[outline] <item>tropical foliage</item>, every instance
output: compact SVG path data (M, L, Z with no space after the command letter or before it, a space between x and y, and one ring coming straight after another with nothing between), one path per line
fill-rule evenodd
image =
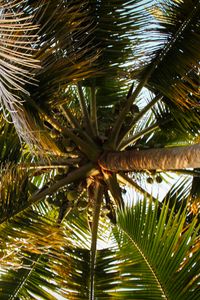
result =
M134 207L127 208L118 214L118 226L114 228L112 248L98 250L95 273L95 299L175 299L198 299L199 295L198 289L199 285L199 245L197 219L195 217L190 225L186 225L186 210L180 211L174 216L174 208L169 212L169 205L164 205L160 213L158 202L154 203L145 200L137 203ZM84 241L90 235L85 226L83 218L76 224L76 215L65 224L62 229L57 227L49 221L32 211L16 221L22 225L16 229L16 224L11 223L9 228L5 229L7 234L11 236L7 250L8 262L12 257L12 269L2 276L1 289L1 299L15 299L16 295L21 299L28 299L34 295L47 299L54 299L49 291L54 290L67 299L89 299L88 283L89 279L90 251ZM78 239L79 225L85 237ZM13 226L17 231L18 241L16 241L16 235L13 231ZM42 233L38 234L38 223L42 229ZM34 219L27 226L26 220ZM26 227L26 232L21 230Z
M68 299L199 299L199 265L200 261L199 240L199 187L200 153L199 138L200 122L199 118L200 0L160 0L156 1L134 0L10 0L0 0L0 149L0 261L0 299L57 299L61 296ZM165 180L170 189L159 202L149 191L148 186L162 185ZM131 204L127 203L129 186L132 192Z

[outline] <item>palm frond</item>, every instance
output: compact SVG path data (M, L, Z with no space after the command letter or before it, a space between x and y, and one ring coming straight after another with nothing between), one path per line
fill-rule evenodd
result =
M5 110L5 117L7 110L10 114L13 122L20 137L27 137L24 132L26 131L26 127L29 128L28 123L24 121L23 106L23 95L29 94L27 87L30 84L36 84L34 77L35 69L38 69L39 65L39 61L33 57L35 50L34 48L37 43L38 39L36 32L38 26L34 25L32 20L34 16L27 16L23 9L23 5L22 1L1 1L1 12L0 16L1 30L1 48L0 52L1 60L1 73L0 92L1 90L0 98L2 110ZM34 140L34 136L30 137Z
M121 276L119 268L120 263L122 263L122 259L121 261L120 258L117 254L117 246L115 250L113 246L111 248L103 249L97 251L97 258L95 272L95 297L99 299L121 299L120 296L121 296L117 289L118 289L120 280L121 280ZM116 291L115 293L112 291Z
M125 209L119 213L118 220L118 228L117 239L121 248L119 257L123 263L118 263L121 272L119 281L118 288L112 289L112 295L124 299L198 299L199 295L198 289L199 279L199 249L191 255L198 231L196 218L186 230L185 226L186 216L186 210L182 214L180 211L175 215L173 209L168 217L168 206L164 206L158 219L158 204L154 205L150 202L144 201L138 203L135 207Z
M197 176L195 176L195 173L192 180L192 184L190 193L188 201L188 205L189 213L192 215L196 215L200 216L200 184L199 186L200 180L200 174L198 174L199 170L200 169L198 169L193 170L197 172Z
M147 84L149 88L156 92L159 92L177 104L187 107L191 102L195 103L194 96L199 97L199 83L198 66L200 58L198 47L200 38L199 25L200 20L199 15L200 8L199 5L199 1L168 1L164 4L158 6L159 13L156 16L157 20L151 36L143 49L145 52L147 65L143 68L145 69L142 76L153 67ZM154 47L151 41L153 41Z
M153 204L146 201L140 201L136 206L127 208L120 212L118 216L118 224L114 231L115 240L111 249L97 250L95 273L95 297L105 299L175 299L198 299L199 295L198 288L199 279L198 275L199 265L199 254L197 234L199 229L195 218L189 226L185 227L186 211L174 213L173 208L169 215L169 206L163 206L162 210L158 212L158 203ZM83 241L84 249L80 247L80 236L87 238L88 229L82 231L85 221L71 215L70 219L65 221L62 226L55 226L55 212L48 210L49 220L37 210L32 210L21 216L15 217L10 224L5 224L1 230L0 235L4 242L0 244L3 251L2 261L4 265L11 260L14 266L8 265L1 276L1 297L9 297L18 296L19 298L34 299L39 296L43 299L55 299L60 296L76 299L88 299L89 295L88 283L89 277L89 265L90 259L88 246ZM16 239L16 230L18 234Z
M24 88L25 83L29 82L33 76L33 68L38 68L38 60L33 58L34 48L31 46L37 42L37 35L34 33L38 27L32 24L32 16L26 16L23 11L23 7L19 6L21 1L10 1L8 5L7 1L2 1L1 10L1 58L2 56L1 65L1 99L2 103L8 110L10 112L14 111L16 106L20 106L20 97L16 95L16 91L20 91L24 93L28 93Z
M38 296L44 299L56 299L60 296L76 299L88 299L89 295L90 263L90 241L91 233L87 221L87 216L84 212L80 215L79 209L71 212L60 226L54 221L57 219L58 211L47 203L45 211L42 206L38 204L4 224L0 227L1 263L2 271L0 285L0 296L9 299L16 297L28 299L34 299ZM105 229L105 224L101 221L102 233Z
M198 169L196 169L187 175L187 172L181 176L179 176L177 180L171 187L163 199L163 202L169 202L169 208L172 208L175 204L175 211L178 211L182 206L182 209L187 208L187 221L190 222L196 214L199 218L199 208L200 204L199 199L199 179L200 175Z
M96 97L97 105L109 105L117 103L115 102L125 101L128 91L130 83L129 72L128 73L129 68L135 64L137 54L134 46L137 45L140 35L148 19L149 15L147 8L150 6L150 1L141 1L139 2L134 0L118 1L113 0L105 1L90 0L91 11L90 14L93 20L95 28L93 38L93 42L94 46L98 45L101 52L96 62L98 68L99 66L102 74L97 74L91 81L87 81L86 84L95 85L96 89Z
M32 169L29 163L23 164L16 164L9 162L1 165L0 174L1 181L0 188L0 223L3 223L17 214L31 206L30 200L32 195L37 192L37 190L41 188L41 185L45 186L46 185L51 184L55 175L56 171L49 169L37 169L37 166Z
M72 234L73 230L65 226L58 226L55 222L55 215L57 212L49 207L44 214L39 206L32 208L22 215L14 218L11 222L4 224L0 231L1 245L1 263L3 274L1 277L0 288L1 286L0 295L2 298L13 299L18 296L21 299L37 299L37 295L43 299L56 299L60 295L64 297L72 296L77 297L81 296L83 298L88 295L87 280L88 282L88 274L87 270L89 266L89 250L80 249L74 245ZM85 285L81 285L85 276ZM74 266L77 271L74 272ZM44 215L48 214L48 217Z
M11 162L15 163L19 162L22 156L22 150L20 142L18 135L17 135L14 127L13 124L6 122L6 120L2 117L4 116L0 116L0 164L6 163L7 162Z
M35 153L35 155L42 157L44 160L48 155L51 156L62 156L64 155L62 147L60 147L56 140L57 136L55 137L52 135L53 127L47 123L45 118L40 110L36 108L30 98L26 100L30 103L28 103L24 104L23 109L19 114L22 112L24 120L27 124L28 124L26 128L27 128L26 132L22 131L26 134L27 134L27 138L23 138L28 145L30 149L29 151L31 151ZM30 141L28 140L33 134L34 138ZM49 126L46 125L48 124Z
M198 113L198 109L193 108L191 109L184 109L178 112L174 104L168 106L163 103L158 103L153 110L153 112L157 121L160 125L161 131L157 135L156 139L155 144L159 144L165 146L171 146L179 144L188 145L195 142L198 135L199 136L200 125ZM160 134L160 140L158 139ZM152 137L153 142L154 137Z
M67 299L160 299L199 300L199 215L199 171L186 168L197 168L199 163L199 62L200 6L198 0L161 1L153 12L155 1L119 0L23 0L1 0L0 17L2 44L0 51L1 61L1 100L5 102L0 110L0 263L0 299L57 299L62 296ZM160 183L166 176L159 170L185 168L186 176L174 184L162 203L147 193L145 183ZM141 202L134 191L133 206L126 207L128 184L144 196ZM5 124L3 113L7 118L12 124ZM176 147L184 142L188 147ZM12 107L6 107L6 100Z
M35 56L41 63L42 69L37 72L37 77L39 84L36 88L31 90L34 100L40 101L40 104L50 101L53 97L57 97L57 93L64 85L65 89L68 83L75 83L92 75L94 71L95 61L98 56L98 48L93 49L93 46L90 47L91 34L94 30L92 21L88 16L88 1L82 1L80 6L80 1L67 2L61 1L44 2L40 5L40 1L36 1L36 3L30 4L31 6L30 12L36 10L36 15L35 22L40 24L40 29L38 33L40 40L37 47Z
M151 19L149 21L150 27L144 30L143 39L144 43L139 44L141 54L137 61L139 66L132 70L132 78L138 81L138 85L129 96L113 127L112 136L115 136L114 147L116 146L119 132L127 114L133 102L138 96L145 86L155 93L156 96L165 96L177 105L184 107L190 107L192 102L194 106L198 104L197 99L199 96L199 79L198 66L200 58L198 49L199 35L199 3L197 0L195 5L189 1L182 1L174 3L174 1L167 1L162 7L164 11L161 25L157 20ZM197 39L198 43L192 43L193 39ZM162 30L166 32L162 35ZM190 7L193 8L191 12Z
M1 277L0 288L1 286L0 296L4 299L27 299L38 299L38 298L46 300L56 300L61 296L67 299L71 298L76 299L88 299L88 290L87 286L88 280L88 274L87 270L89 266L88 263L89 251L85 251L81 249L71 250L67 247L61 251L59 257L56 256L56 252L49 250L49 254L36 255L24 254L24 265L22 268L15 270L10 270ZM73 266L76 267L76 271L74 272Z
M0 184L0 224L5 223L7 220L29 208L35 201L31 201L32 197L43 187L43 189L47 188L53 184L55 184L58 167L51 168L51 166L47 165L47 169L43 166L39 166L39 169L36 162L31 168L29 160L27 163L18 163L8 162L1 165L0 172L1 183ZM40 198L44 199L46 195ZM62 178L65 176L61 176Z
M1 182L0 185L0 221L1 223L6 220L22 208L27 203L30 192L32 186L29 182L27 170L22 170L13 165L9 163L1 166L0 173ZM15 183L13 186L13 181Z

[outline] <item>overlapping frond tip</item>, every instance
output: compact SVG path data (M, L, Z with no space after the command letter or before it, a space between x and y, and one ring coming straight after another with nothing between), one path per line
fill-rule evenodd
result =
M32 23L33 16L26 14L23 10L23 5L22 1L11 1L7 2L2 0L0 3L0 101L1 109L5 110L5 116L8 110L10 114L13 122L20 136L23 136L24 117L22 104L23 100L22 95L28 93L25 85L30 83L35 84L36 82L34 78L34 70L39 67L39 61L33 57L34 49L38 39L36 32L37 26Z

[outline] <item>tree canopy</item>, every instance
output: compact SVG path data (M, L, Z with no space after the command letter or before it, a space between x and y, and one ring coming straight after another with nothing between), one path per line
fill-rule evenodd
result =
M199 113L200 13L200 0L159 0L155 1L137 0L0 0L0 185L0 299L58 299L61 295L65 299L199 299L199 271L200 257L199 244L200 150L199 138L200 122ZM168 191L163 198L149 192L157 186L168 185Z

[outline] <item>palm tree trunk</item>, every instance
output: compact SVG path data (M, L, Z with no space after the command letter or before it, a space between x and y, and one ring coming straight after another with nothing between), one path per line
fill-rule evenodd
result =
M99 160L99 164L103 169L111 171L131 171L139 170L137 171L148 170L175 170L189 168L200 168L200 143L195 145L182 147L166 148L162 148L143 150L138 150L115 152L110 152L103 155Z

